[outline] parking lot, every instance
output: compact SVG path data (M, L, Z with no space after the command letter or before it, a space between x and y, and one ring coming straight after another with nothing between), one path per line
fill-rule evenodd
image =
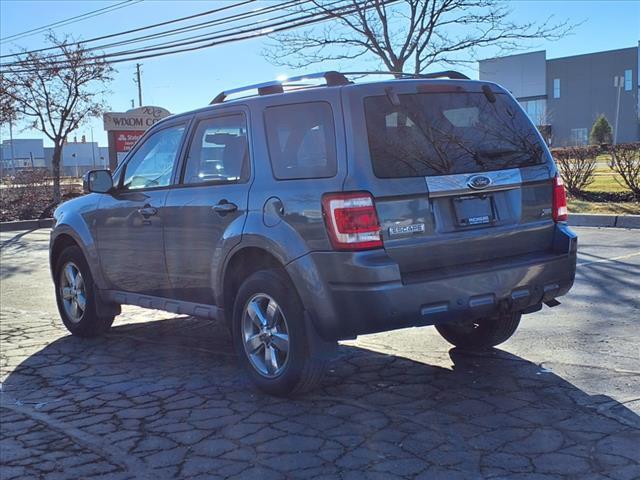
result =
M1 478L210 478L362 478L479 479L483 478L536 479L640 479L640 230L575 228L581 239L576 284L561 306L526 316L514 338L489 353L466 354L451 348L431 327L364 336L342 344L320 389L295 399L273 398L257 392L237 365L224 324L126 306L105 338L84 340L68 335L57 315L48 267L48 231L6 232L0 235L1 423Z

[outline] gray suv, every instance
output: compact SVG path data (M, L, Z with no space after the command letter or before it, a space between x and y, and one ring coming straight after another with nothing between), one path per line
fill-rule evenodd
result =
M113 173L97 169L85 175L85 195L57 208L50 246L50 261L61 319L72 334L89 338L107 331L123 303L212 319L228 324L239 359L260 388L275 395L306 391L318 382L337 340L405 327L431 325L451 344L468 349L490 348L507 340L516 331L521 315L559 304L556 299L571 288L575 276L577 237L567 226L566 196L554 162L538 131L512 96L497 84L470 80L455 72L356 84L345 74L329 72L222 92L206 108L169 117L150 128Z

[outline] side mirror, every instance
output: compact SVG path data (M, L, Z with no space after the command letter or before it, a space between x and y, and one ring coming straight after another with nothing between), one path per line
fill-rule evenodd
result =
M89 193L93 192L98 193L109 193L113 188L113 180L109 170L91 170L84 175L83 180L83 189L84 193Z

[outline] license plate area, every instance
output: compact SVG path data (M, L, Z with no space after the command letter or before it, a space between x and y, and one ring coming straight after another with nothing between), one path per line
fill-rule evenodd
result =
M458 226L463 227L468 227L494 224L495 218L495 209L492 195L483 195L481 196L473 195L463 196L453 198L453 205L456 216Z

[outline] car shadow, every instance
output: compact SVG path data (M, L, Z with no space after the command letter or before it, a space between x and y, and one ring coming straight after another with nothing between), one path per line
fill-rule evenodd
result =
M597 473L615 478L634 478L640 473L640 417L610 397L589 395L564 379L527 360L498 349L485 352L464 352L454 348L435 365L350 345L340 345L320 388L294 398L278 398L259 393L238 366L225 325L191 317L173 317L158 321L117 325L104 338L82 339L64 335L15 365L2 385L3 405L72 436L80 442L99 439L104 458L138 458L153 474L189 478L199 475L242 478L314 477L371 478L462 478L511 477L527 474L585 477ZM32 346L42 330L6 332L5 348L21 340ZM23 438L25 422L3 422L3 436Z

